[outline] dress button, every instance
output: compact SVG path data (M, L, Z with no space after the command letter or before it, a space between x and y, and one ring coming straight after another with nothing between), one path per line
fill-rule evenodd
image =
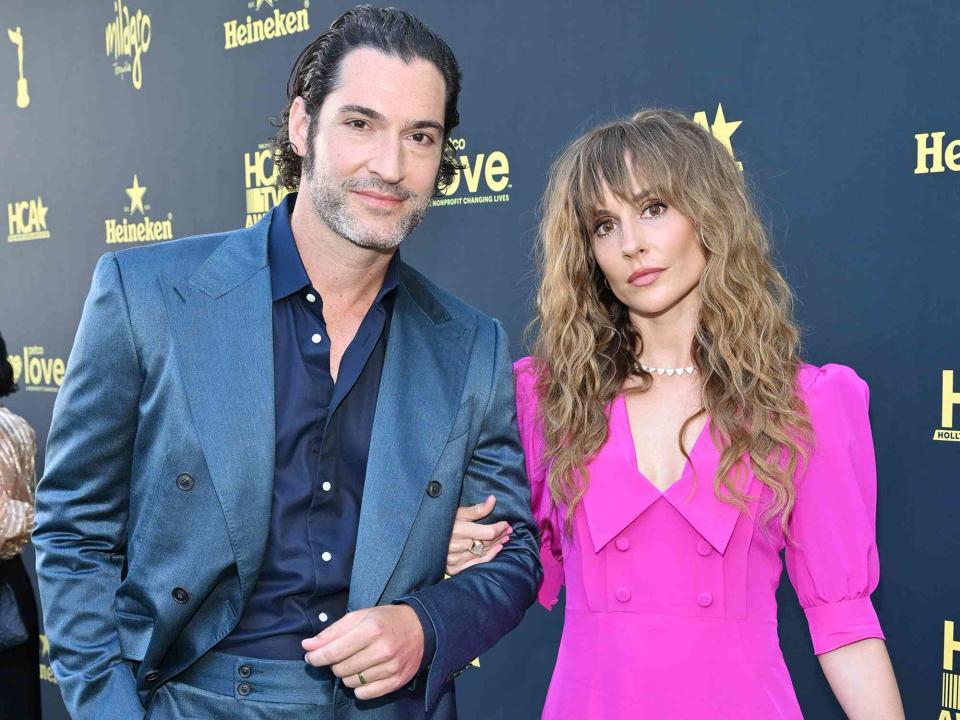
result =
M151 683L157 680L160 676L160 672L156 670L151 670L146 672L144 676L144 680Z
M172 597L177 603L184 604L189 601L189 594L183 587L177 587L172 590Z
M628 538L624 537L620 537L616 539L615 544L618 550L623 551L627 551L630 547L630 542Z
M251 677L252 673L252 669L248 664L243 664L238 667L238 673L241 678L246 679Z
M698 554L705 557L711 554L712 550L711 545L707 542L702 540L697 543L697 550Z
M629 589L625 587L621 587L616 590L615 595L616 599L620 602L623 603L629 602L632 596L632 595Z
M316 333L312 335L311 339L314 344L318 344L322 341L322 336L318 333Z
M245 696L249 695L252 689L248 683L245 682L238 684L237 689L238 695Z
M440 482L433 480L428 483L427 489L427 493L430 497L435 498L439 497L442 492L442 485Z
M699 595L697 599L698 605L705 608L710 606L713 602L713 597L711 593L707 592L704 592Z
M176 478L177 487L183 491L189 491L193 489L195 482L191 475L183 473Z

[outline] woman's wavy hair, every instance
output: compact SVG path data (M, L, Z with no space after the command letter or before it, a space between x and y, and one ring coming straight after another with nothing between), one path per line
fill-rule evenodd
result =
M366 47L397 57L407 63L417 58L431 62L443 76L445 84L444 132L442 154L435 187L437 194L450 183L460 168L450 134L459 124L458 100L461 84L461 72L455 56L445 41L411 13L397 8L360 5L344 13L302 51L295 62L287 83L288 103L278 119L270 121L278 130L269 143L277 168L277 186L295 191L299 184L304 158L296 152L289 136L288 121L293 101L299 96L303 97L307 112L311 119L308 135L311 143L316 133L315 119L327 95L338 86L340 68L344 57L353 50Z
M8 358L6 345L1 333L0 336L0 398L5 397L14 393L18 390L18 386L14 380L14 370Z
M800 334L792 319L792 291L771 261L769 236L758 218L741 173L730 152L705 129L676 111L653 109L593 129L571 143L553 164L543 202L537 247L541 279L536 299L537 315L530 328L534 336L533 351L540 364L537 388L545 437L549 487L554 501L566 507L566 531L571 533L574 511L588 488L585 466L608 438L608 405L631 377L639 380L628 392L644 392L652 385L652 376L638 365L644 341L629 319L627 308L613 295L593 255L591 241L593 219L607 189L627 203L640 184L695 224L707 263L699 284L699 320L692 346L692 357L702 380L702 409L686 420L677 438L682 454L690 460L682 439L687 426L704 412L710 417L714 442L721 448L721 461L712 485L718 497L744 510L747 498L736 481L749 468L774 497L764 514L764 524L777 516L785 537L795 499L794 474L808 452L811 430L807 410L797 391Z

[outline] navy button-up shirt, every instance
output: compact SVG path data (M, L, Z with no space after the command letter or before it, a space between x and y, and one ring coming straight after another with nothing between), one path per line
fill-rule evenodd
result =
M262 567L255 588L236 628L217 649L234 654L271 659L303 659L302 640L317 634L346 613L368 454L394 300L399 280L399 254L393 256L382 287L342 358L335 383L330 371L330 343L322 311L322 297L310 284L289 223L297 194L290 194L272 212L268 243L273 303L276 444L271 520ZM417 602L411 603L423 625L427 640L423 668L429 661L435 641L433 629Z

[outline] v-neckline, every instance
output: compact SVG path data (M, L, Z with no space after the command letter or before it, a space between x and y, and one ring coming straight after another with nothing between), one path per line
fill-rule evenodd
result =
M655 484L640 470L633 430L626 404L626 393L620 392L615 399L615 409L618 404L626 437L626 442L622 443L624 453L633 471L656 493L661 496L668 494L683 481L691 469L691 464L704 438L708 436L711 423L709 416L704 424L689 451L680 474L672 483L662 490Z

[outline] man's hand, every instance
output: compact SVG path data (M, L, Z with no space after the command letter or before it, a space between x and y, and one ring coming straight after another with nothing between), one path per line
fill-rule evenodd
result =
M385 695L398 689L410 681L419 669L424 649L424 636L422 626L416 613L409 605L397 604L364 609L349 613L318 635L302 641L306 662L316 667L329 666L336 676L343 678L343 685L354 688L357 699L370 699ZM362 684L358 675L361 671L367 684Z

